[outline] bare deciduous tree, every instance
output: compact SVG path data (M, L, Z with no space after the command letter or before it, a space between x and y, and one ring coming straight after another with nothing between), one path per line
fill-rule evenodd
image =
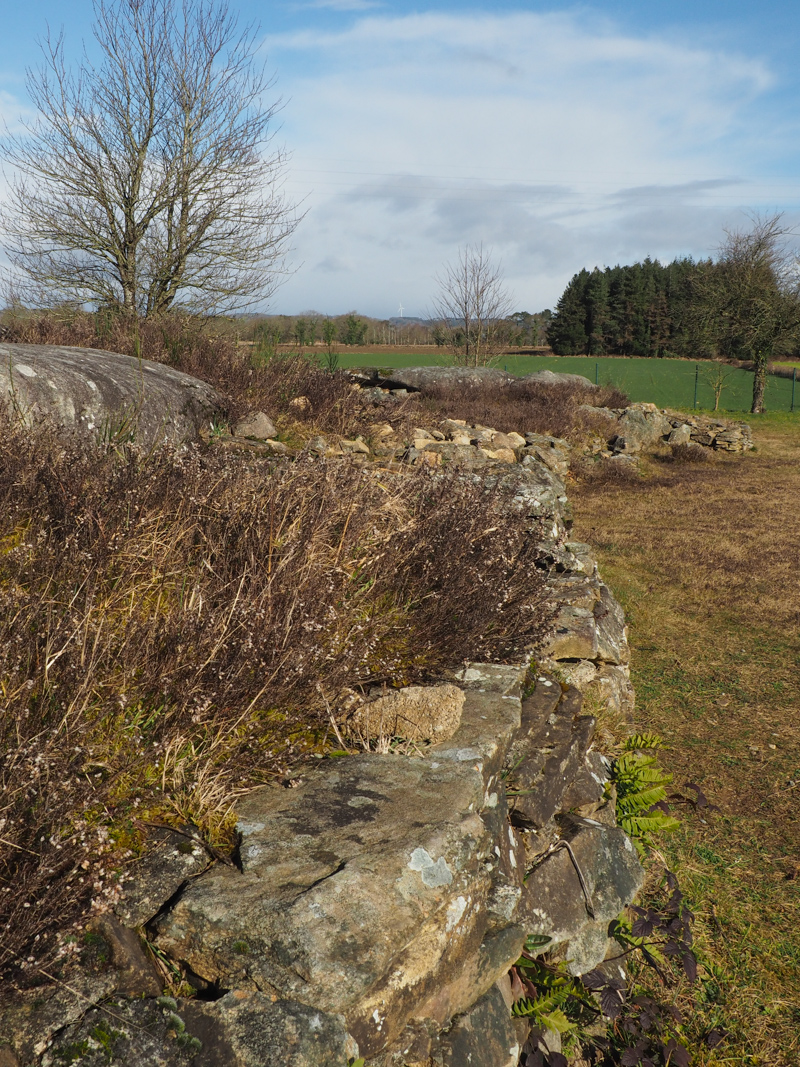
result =
M728 381L735 372L735 368L727 367L723 364L715 361L710 368L704 370L703 377L704 382L709 385L713 392L715 401L714 406L714 412L719 409L722 393L728 385Z
M494 263L490 253L481 244L462 248L455 263L446 266L442 274L436 276L438 294L434 302L432 317L437 320L437 330L455 361L466 365L481 366L490 362L507 342L507 319L512 309L512 301L504 285L500 266Z
M728 231L716 262L697 276L695 287L699 300L699 310L720 353L752 361L754 372L752 413L764 411L764 394L767 365L772 358L795 343L800 331L800 289L798 285L797 260L787 241L793 231L784 223L781 213L770 216L753 215L751 229Z
M177 303L195 310L230 310L270 296L282 271L286 242L298 220L277 187L286 157L271 145L275 106L263 103L271 84L257 58L254 27L240 31L224 0L94 0L94 33L102 60L93 66L85 53L76 73L67 66L63 35L43 41L43 66L28 74L28 89L39 115L18 135L6 137L4 156L12 169L11 193L1 221L15 289L26 301L49 305L60 300L110 307L149 318Z

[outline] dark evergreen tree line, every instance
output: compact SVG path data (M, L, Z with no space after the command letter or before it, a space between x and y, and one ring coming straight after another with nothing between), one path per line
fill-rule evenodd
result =
M559 300L548 330L548 341L557 355L596 355L613 354L660 357L678 356L699 357L711 355L712 340L696 313L695 293L698 278L713 268L710 261L696 262L691 259L678 259L666 265L649 258L640 263L603 269L582 270L573 277Z

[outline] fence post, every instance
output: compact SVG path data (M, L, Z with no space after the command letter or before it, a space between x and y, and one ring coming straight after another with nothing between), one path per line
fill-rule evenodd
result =
M792 389L791 400L791 404L790 411L794 413L795 403L795 391L797 376L797 366L793 370Z
M598 385L599 368L599 364L600 363L596 362L595 367L595 385Z
M695 382L694 395L694 408L697 409L698 397L699 368L699 364L696 364Z

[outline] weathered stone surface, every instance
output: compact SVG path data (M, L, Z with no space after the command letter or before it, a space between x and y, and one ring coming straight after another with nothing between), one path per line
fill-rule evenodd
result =
M460 726L452 738L433 747L427 753L431 760L442 763L446 762L472 766L484 782L485 802L494 806L498 801L498 776L502 768L504 756L511 737L518 727L520 719L520 699L504 698L502 708L498 709L498 701L492 693L467 692Z
M594 616L597 634L597 658L602 661L613 664L627 663L629 656L629 650L627 638L627 629L623 610L604 583L600 583L600 599L594 608Z
M523 701L520 742L530 754L519 763L508 763L509 773L508 782L514 793L510 807L512 820L518 825L541 830L562 808L564 795L583 763L594 735L595 721L591 716L580 715L581 697L577 690L569 690L561 696L555 708L544 718L541 713L549 706L545 697L536 698L536 689L533 697ZM537 689L543 688L543 683L537 682Z
M594 679L584 691L600 700L608 709L632 721L635 701L635 692L630 680L630 672L627 665L601 664Z
M237 991L214 1002L175 1000L116 1000L89 1010L83 1018L57 1035L41 1064L77 1062L88 1067L104 1067L110 1062L132 1067L251 1067L342 1067L359 1052L341 1016L331 1015L304 1004L288 1001L275 1001L261 993Z
M111 951L111 962L116 972L114 988L115 992L131 996L158 996L162 991L163 983L153 963L145 954L138 936L134 931L123 926L113 915L103 914L94 919L88 929L101 937Z
M230 1046L234 1059L218 1059L214 1066L225 1067L233 1063L238 1067L342 1067L360 1053L357 1044L347 1031L342 1015L332 1015L307 1004L286 1000L273 1001L263 993L236 991L211 1004L202 1006L202 1014L212 1025L216 1024L224 1042ZM187 1028L191 1027L194 1020L190 1013L187 1017ZM195 1063L200 1067L202 1060L199 1056Z
M565 531L564 517L569 513L565 486L562 479L537 459L526 455L521 462L505 470L499 475L497 484L503 489L512 491L508 506L509 517L554 519L550 532L554 538L562 539ZM486 478L486 486L492 486L492 475Z
M134 928L142 926L152 919L186 882L209 866L210 859L205 849L189 837L167 828L160 828L151 832L148 843L150 849L145 856L126 869L120 879L122 893L114 908L115 914L126 926Z
M631 453L653 445L671 433L673 428L668 419L652 405L635 404L624 410L618 421L616 438L612 444L613 450Z
M359 437L353 440L341 439L340 446L343 452L348 453L360 453L364 455L369 455L370 450L363 438Z
M514 451L509 448L493 448L491 449L482 449L486 456L492 461L511 464L516 462L516 456Z
M525 440L519 434L509 435L501 432L497 432L491 435L491 450L496 451L502 449L513 453L515 449L525 445Z
M522 454L533 456L538 459L561 478L565 478L570 468L571 448L568 442L562 439L527 432L525 436L525 447Z
M604 796L605 786L609 779L609 764L603 755L595 750L591 750L586 754L573 779L567 786L562 798L562 810L567 811L601 802Z
M24 1067L37 1061L49 1045L52 1035L82 1017L88 1006L114 993L116 976L111 970L101 974L78 974L71 977L69 984L52 985L26 992L11 1002L0 1005L0 1040L5 1042Z
M589 923L609 924L642 888L644 874L633 845L621 829L572 815L558 817L563 839L570 844L572 854L565 848L554 851L528 873L524 891L514 918L531 933L548 935L552 940L548 948L572 941ZM590 916L572 856L583 874L591 900L591 908L594 914ZM604 958L605 950L593 961L585 955L579 960L585 971ZM566 957L570 959L570 944L566 944ZM587 946L581 942L583 952Z
M565 608L582 608L593 613L601 597L601 580L595 576L569 570L550 575L547 582L549 594L555 602ZM572 563L565 558L564 562Z
M237 421L231 430L235 435L260 440L267 440L276 437L277 429L271 419L264 412L256 411L248 414Z
M147 448L165 443L177 446L198 439L201 432L222 415L224 405L221 397L206 383L164 365L107 351L44 345L0 344L0 400L27 421L49 415L66 427L74 427L96 438L131 440Z
M399 737L410 740L439 742L451 738L460 724L465 698L463 691L453 684L433 686L414 686L388 692L358 708L348 720L348 729L369 739Z
M47 1062L47 1051L57 1034L80 1021L88 1008L112 994L128 996L158 996L163 988L160 978L152 963L145 955L138 937L134 932L123 927L112 915L102 915L95 918L88 931L97 954L96 971L72 974L68 981L35 989L24 993L0 1007L0 1050L10 1064L24 1065Z
M306 396L301 395L294 398L289 402L289 407L296 413L302 416L310 413L312 409L312 405L310 399Z
M228 452L253 454L265 457L282 456L287 456L291 454L291 450L285 443L272 439L264 440L228 435L212 438L211 442L214 447Z
M552 633L545 646L545 654L554 660L579 660L598 661L616 664L627 663L629 652L624 614L619 604L604 584L596 579L569 577L550 581L550 587L560 608Z
M328 452L329 444L325 437L317 435L308 440L305 445L305 450L313 454L324 456Z
M536 382L547 385L571 384L575 384L593 389L597 387L586 377L581 375L559 372L555 372L548 370L540 370L524 376L521 380L524 382Z
M441 1038L440 1047L443 1067L517 1067L521 1051L521 1045L518 1039L513 1020L501 990L495 986L480 999L468 1013L458 1018L447 1035Z
M194 882L156 927L157 944L204 979L229 988L261 990L285 999L301 998L321 1010L344 1014L363 1054L378 1050L399 1033L419 1002L460 970L482 941L486 918L483 904L490 887L490 874L483 865L493 846L479 814L485 803L484 783L473 750L454 759L358 756L323 767L296 790L262 789L251 795L240 807L242 873L228 868L212 870Z
M440 1027L447 1024L453 1016L469 1010L509 969L521 954L528 933L522 926L510 924L485 938L477 951L454 976L451 980L438 986L431 997L414 1012L416 1019L430 1019Z
M571 660L575 659L594 660L598 655L598 637L593 608L574 606L568 603L563 606L557 616L553 634L547 642L545 648L546 655L555 660Z
M507 384L517 380L515 376L496 368L451 366L449 367L414 367L393 369L384 384L392 388L400 386L416 390L420 390L439 385L449 385L466 388L470 388L484 384Z
M508 447L515 449L524 448L526 445L526 438L521 434L514 431L511 431L504 435L504 436L508 442Z
M470 470L485 467L490 459L483 450L468 444L458 444L451 442L425 441L423 449L409 449L409 458L413 461L420 459L424 460L430 457L435 457L440 462L451 466Z
M495 853L499 853L493 873L492 885L486 904L489 920L489 931L502 930L512 921L512 917L521 896L525 869L525 845L521 835L516 828L509 823L507 817L507 804L498 805L497 810L501 824L493 828L496 842ZM483 820L488 821L485 811Z
M688 444L691 439L692 428L687 424L682 424L672 429L667 438L667 444L672 445L679 445Z

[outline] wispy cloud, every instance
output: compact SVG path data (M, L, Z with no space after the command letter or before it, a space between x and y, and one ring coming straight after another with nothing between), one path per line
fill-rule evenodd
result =
M378 314L402 298L411 312L429 303L432 274L466 241L482 240L501 255L521 306L532 309L552 303L571 273L583 266L654 255L705 254L717 244L722 227L755 194L753 160L763 174L769 167L764 121L785 122L761 106L776 81L763 60L656 37L625 34L611 23L580 14L518 14L424 13L400 17L368 15L337 31L307 30L270 37L264 42L288 98L283 134L295 154L288 182L298 195L308 194L309 214L297 235L298 253L308 266L296 274L278 299L281 305L359 306ZM325 268L332 262L347 262L347 271Z

